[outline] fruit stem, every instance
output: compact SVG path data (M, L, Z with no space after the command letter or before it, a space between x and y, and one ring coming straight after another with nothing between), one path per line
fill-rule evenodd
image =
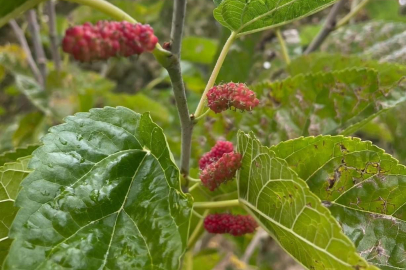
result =
M195 183L194 185L189 188L189 194L191 192L201 184L199 183Z
M104 13L119 21L123 21L124 20L133 23L137 23L137 21L128 14L119 8L108 2L104 0L65 0L68 1L73 2L81 4L86 5Z
M193 121L197 122L206 116L210 111L210 109L207 109L205 112L198 117L193 119L195 120Z
M236 200L230 200L211 202L196 202L193 204L193 208L196 209L204 208L205 209L209 209L224 208L229 207L240 206L240 203L238 199L234 199Z
M236 38L237 34L236 32L232 32L230 36L226 42L220 54L215 66L211 75L204 91L201 98L194 115L196 119L200 116L204 108L205 103L207 94L209 90L213 87L226 57L231 47L231 46Z
M191 178L193 177L188 176L185 178L191 182L200 183L201 183L201 179Z

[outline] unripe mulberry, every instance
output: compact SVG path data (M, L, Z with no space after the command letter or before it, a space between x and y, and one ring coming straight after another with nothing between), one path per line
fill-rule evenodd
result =
M251 90L243 83L231 83L233 82L216 86L215 86L209 90L207 95L208 103L209 108L215 112L215 113L219 113L233 107L242 111L250 111L254 108L259 105L259 101L256 97L256 93Z
M200 175L201 180L203 185L211 191L213 191L219 186L223 183L231 179L235 176L236 172L241 166L242 155L238 153L232 152L223 154L221 158L217 161L207 165Z
M206 217L204 221L204 227L209 233L218 234L224 234L228 233L234 236L240 236L249 233L253 233L258 226L257 222L249 215L234 215L226 213L220 214L211 214Z
M214 147L209 152L202 156L200 160L199 161L199 166L201 170L204 170L206 167L208 165L219 160L223 155L223 154L233 152L233 145L231 142L225 141L218 141Z
M118 22L100 21L95 25L88 23L79 26L75 26L68 29L62 42L63 51L73 55L75 59L84 62L88 62L96 60L104 60L109 58L122 56L126 57L137 54L141 54L145 51L152 51L155 47L158 41L153 30L149 25L135 24L127 22Z

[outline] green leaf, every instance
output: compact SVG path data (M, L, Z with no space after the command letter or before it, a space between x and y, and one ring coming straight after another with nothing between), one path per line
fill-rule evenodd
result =
M45 91L33 78L22 75L15 75L15 80L17 88L40 110L45 114L48 115L52 115L52 113L50 109L49 108L48 102L48 98Z
M220 5L223 0L213 0L213 1L216 6Z
M109 106L117 106L121 105L129 108L135 111L140 113L149 112L154 119L158 119L160 122L167 123L169 122L170 114L165 106L157 101L141 93L137 93L136 95L132 95L115 93L104 93L105 100L105 104Z
M0 0L0 7L1 5L0 14L0 28L10 20L18 16L27 10L33 8L33 7L41 2L46 1L44 0L11 0L13 1L7 0Z
M261 109L253 111L253 115L262 116L266 110L268 114L273 113L280 130L285 130L289 138L294 138L302 135L335 134L342 132L354 132L381 113L406 100L403 85L396 85L395 89L380 88L377 72L371 69L349 69L335 72L300 75L281 81L272 82L265 82L252 87L259 97L262 97Z
M401 12L403 6L404 8L404 5L399 5L403 2L401 1L388 1L374 0L369 3L365 8L371 18L375 19L384 20L390 22L406 22L406 17Z
M7 163L0 167L0 238L0 269L2 269L2 265L5 258L9 250L12 240L8 238L9 229L14 218L17 213L18 208L14 206L14 201L18 193L21 181L28 175L29 171L27 168L30 158L29 156L17 160L16 162L11 163Z
M28 76L32 74L31 70L29 68L26 54L22 47L16 44L9 44L4 46L0 46L0 64L4 69L6 71L10 72L14 74L20 74Z
M14 134L12 139L15 146L24 146L24 145L37 143L42 136L46 134L47 125L44 124L46 120L43 113L39 112L33 112L24 116L18 123L18 127Z
M405 257L406 235L406 170L405 166L399 165L398 161L370 142L364 142L357 138L348 138L340 136L320 136L297 139L285 142L271 148L279 158L284 159L299 176L306 181L311 190L321 199L341 225L343 231L355 244L359 253L369 262L385 269L406 269L406 263Z
M313 54L305 55L297 58L291 62L287 69L290 75L293 76L300 74L304 74L322 72L328 72L337 71L350 68L366 68L375 69L378 73L381 86L391 86L405 76L406 72L406 66L393 63L381 63L374 60L370 60L355 56L345 56L338 54L315 53Z
M248 135L239 131L238 138L238 150L243 156L242 166L237 175L239 194L239 200L259 223L287 252L308 269L377 269L369 265L357 253L353 243L343 234L337 222L314 194L309 189L305 182L299 178L297 174L289 168L285 161L276 157L274 152L268 148L261 145L252 133Z
M217 41L213 39L204 38L195 36L191 36L183 39L182 44L182 60L190 61L192 62L206 64L210 64L214 61L214 57L216 53L217 47Z
M44 146L37 149L33 156L30 166L34 170L22 183L22 189L15 203L20 209L13 223L10 235L14 240L5 264L5 269L55 269L59 268L80 269L151 269L174 270L179 269L181 257L185 251L192 203L190 196L183 194L180 188L179 171L174 162L162 130L153 122L148 114L141 115L123 107L114 108L108 107L102 109L94 109L87 113L79 113L66 119L66 123L50 129L50 133L43 138Z
M27 145L29 146L18 148L5 152L0 155L0 166L2 166L6 163L11 162L23 157L31 155L33 151L39 147L39 145Z
M219 6L214 11L214 16L222 25L239 34L243 35L265 30L283 25L295 20L308 16L328 7L336 1L334 0L308 0L304 1L292 0L253 0L249 1L243 0L223 0Z

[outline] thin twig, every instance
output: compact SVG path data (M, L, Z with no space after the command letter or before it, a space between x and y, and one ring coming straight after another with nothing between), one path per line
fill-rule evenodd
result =
M189 173L189 167L191 151L191 142L192 138L193 122L190 117L187 103L185 86L183 81L179 59L176 59L170 66L166 67L172 83L172 86L176 103L181 124L181 136L182 140L181 153L181 174L186 177ZM177 58L174 55L173 58Z
M42 77L42 86L45 86L46 82L46 59L44 49L41 41L39 24L38 24L36 12L36 11L32 9L27 12L27 19L29 27L31 34L36 60L38 66Z
M335 28L337 21L337 16L341 9L344 5L346 1L347 0L341 0L335 4L332 8L326 19L325 25L324 26L317 36L311 43L307 48L304 54L308 54L317 50L324 41Z
M18 40L26 55L27 61L30 68L35 78L40 85L43 85L43 82L41 74L33 58L31 51L29 47L23 31L15 20L10 20L9 23L13 30Z
M61 68L61 59L59 51L59 45L58 47L59 42L58 37L56 26L56 17L55 6L55 2L54 0L50 0L47 4L47 11L49 18L48 22L49 28L49 33L51 46L51 51L53 60L55 65L55 69L59 72Z
M187 102L185 86L182 76L180 64L180 55L182 38L184 25L184 21L186 10L186 0L174 0L174 4L171 33L172 43L172 56L170 56L171 60L165 68L166 68L170 77L177 107L181 124L181 135L182 139L181 154L181 172L184 177L188 176L191 151L191 145L193 125L193 121L190 116ZM184 184L187 188L188 183Z

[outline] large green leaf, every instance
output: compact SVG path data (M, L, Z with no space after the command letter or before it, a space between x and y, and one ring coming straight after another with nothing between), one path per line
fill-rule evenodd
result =
M33 151L39 147L39 145L27 145L29 146L14 149L0 154L0 166L2 166L6 163L12 162L20 158L31 155Z
M224 26L241 35L252 33L280 26L288 23L294 20L308 16L321 10L333 4L336 0L253 0L249 1L243 0L223 0L214 11L214 17Z
M340 136L319 136L298 139L285 142L271 148L279 158L284 159L299 176L306 181L311 190L321 199L341 225L344 232L355 244L359 253L368 261L378 266L382 269L406 269L405 251L406 243L406 167L398 164L398 161L370 142L364 142L357 138L348 138Z
M337 71L349 68L370 68L378 71L379 78L381 86L391 86L405 76L406 72L406 66L393 63L381 63L374 60L370 60L355 56L344 56L341 54L313 53L315 54L304 55L293 60L287 69L290 75L295 76L293 75L312 73Z
M63 268L78 269L150 269L175 270L179 268L181 255L185 252L192 203L190 197L182 193L180 188L179 171L174 162L167 144L162 129L152 122L148 113L141 115L122 107L115 108L107 107L103 109L94 109L87 113L79 113L66 119L66 123L52 128L43 140L44 145L35 151L30 166L34 171L22 183L22 189L16 201L16 205L21 208L12 226L10 235L14 240L5 264L5 269L58 269Z
M263 116L267 115L277 123L277 132L284 131L291 139L302 135L337 134L341 132L353 133L365 124L383 112L406 100L404 92L406 85L398 84L392 89L380 86L378 74L374 69L347 69L341 71L303 75L303 74L281 81L271 82L264 82L251 87L261 99L261 106L250 114L242 116L241 125L237 125L244 129L258 123Z
M243 156L242 166L237 175L239 194L239 200L268 233L289 253L298 261L309 269L377 269L369 265L357 253L353 243L343 234L337 222L322 204L319 198L312 193L304 181L300 179L296 173L288 167L285 161L276 157L274 152L268 148L261 145L252 133L248 135L239 131L238 140L238 150Z
M0 7L1 5L0 14L0 27L7 23L11 18L12 20L15 16L16 17L25 11L33 7L39 3L44 1L46 0L15 0L9 1L11 0L0 0Z
M8 238L9 229L16 214L17 214L18 208L14 206L14 201L17 196L19 189L21 181L28 175L29 171L27 168L30 158L29 156L17 160L16 162L11 163L7 163L0 167L0 269L2 269L2 265L5 258L9 250L12 240Z

